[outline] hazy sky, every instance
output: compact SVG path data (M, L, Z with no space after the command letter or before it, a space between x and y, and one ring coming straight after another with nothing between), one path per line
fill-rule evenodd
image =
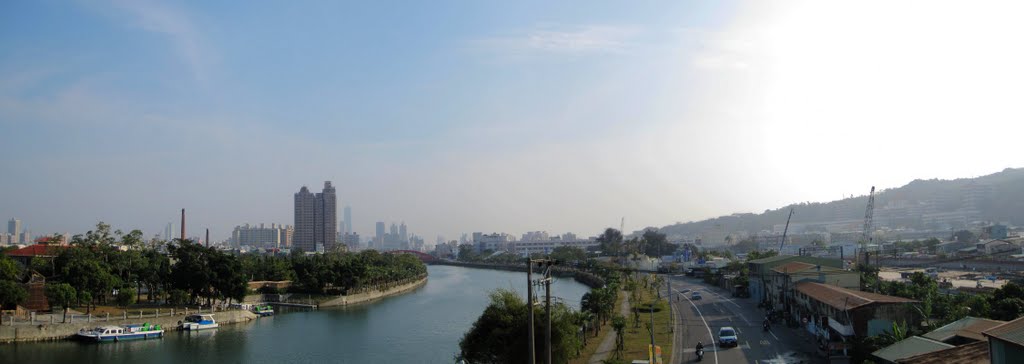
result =
M627 230L740 212L757 212L799 201L827 201L924 178L972 177L1024 165L1021 139L1024 134L1024 13L1021 2L779 2L683 1L610 3L533 1L305 2L121 1L2 1L0 14L0 218L19 217L34 233L83 232L102 219L118 228L157 233L185 207L193 229L210 227L215 238L226 238L233 226L244 223L292 223L293 195L303 184L318 192L326 179L334 182L342 204L352 205L356 232L371 236L374 221L404 221L428 241L474 231L519 233L536 230L594 235L625 217Z

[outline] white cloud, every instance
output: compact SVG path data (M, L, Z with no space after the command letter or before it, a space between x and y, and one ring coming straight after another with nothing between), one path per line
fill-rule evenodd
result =
M189 14L184 10L175 6L155 0L112 0L111 5L122 13L130 17L130 25L147 31L168 36L178 56L187 64L195 78L200 82L204 82L208 79L211 68L217 61L216 53L208 46L206 39L202 36L202 32Z
M528 30L515 32L511 34L494 36L474 39L469 42L472 48L481 49L495 53L517 56L531 56L556 54L569 55L605 53L619 53L628 50L637 36L641 33L639 29L632 27L596 25L586 26L539 26Z

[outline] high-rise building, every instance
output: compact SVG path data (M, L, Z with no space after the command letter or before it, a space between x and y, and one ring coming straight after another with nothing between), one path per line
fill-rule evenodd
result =
M345 227L344 228L346 233L350 234L354 233L353 229L352 228L352 221L351 206L346 206L345 205L343 214L344 214Z
M384 241L385 233L385 222L376 222L376 233L374 239L374 247L380 249Z
M14 240L19 240L21 234L22 224L20 220L13 218L8 222L8 234L12 235ZM12 241L12 244L19 243L22 241Z
M407 242L409 241L409 237L407 231L407 227L403 221L400 225L399 230L399 238L401 242Z
M319 247L328 251L337 244L337 238L336 193L329 180L324 183L323 192L314 194L310 192L306 186L302 187L299 192L294 195L294 234L293 239L294 247L308 252L317 251Z

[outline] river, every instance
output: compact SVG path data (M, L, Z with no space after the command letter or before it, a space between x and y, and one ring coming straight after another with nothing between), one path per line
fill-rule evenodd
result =
M460 340L489 302L487 293L499 288L514 289L525 298L525 273L446 266L428 266L429 279L425 285L412 292L353 307L324 309L317 311L292 311L242 324L225 325L216 330L192 333L180 331L169 332L163 339L156 340L94 344L70 341L0 345L0 363L130 363L134 364L167 363L324 363L452 363ZM589 288L569 278L556 278L552 286L552 294L578 310L581 297Z

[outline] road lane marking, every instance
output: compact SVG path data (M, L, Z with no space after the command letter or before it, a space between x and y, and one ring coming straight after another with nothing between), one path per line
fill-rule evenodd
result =
M769 333L777 340L782 341L770 330L769 329Z
M699 316L703 322L708 331L710 339L710 343L712 344L715 361L716 364L719 362L717 352L717 343L712 332L703 315L699 309L691 299L687 298L688 301L697 312Z

